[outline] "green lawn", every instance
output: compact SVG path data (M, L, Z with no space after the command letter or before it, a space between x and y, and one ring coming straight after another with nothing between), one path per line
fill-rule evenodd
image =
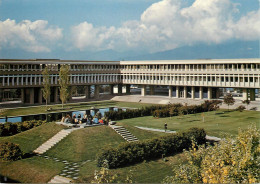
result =
M110 128L106 126L100 126L98 127L91 127L74 131L46 153L46 155L50 156L54 156L60 159L65 160L76 162L78 162L88 160L94 160L96 157L96 153L102 149L103 147L110 146L116 146L122 142L124 142L124 139L113 130Z
M133 126L139 126L163 129L166 121L170 130L181 131L193 127L204 127L208 135L223 137L227 134L230 135L236 135L239 127L245 130L249 125L254 124L259 128L260 122L260 113L256 111L248 111L240 112L234 111L228 112L225 110L220 110L216 112L208 112L204 113L206 122L202 122L202 117L201 113L197 114L181 116L169 118L154 118L150 116L130 119L118 121L117 125L122 125L126 128L140 140L143 140L163 135L165 133L152 132L138 129ZM80 169L80 177L77 182L92 182L94 171L99 169L96 165L96 154L104 148L108 146L116 147L125 140L110 128L106 126L99 126L97 127L91 127L74 131L46 153L46 155L68 161L79 162L90 160L82 165ZM64 164L36 157L29 158L13 162L0 162L0 174L7 176L12 179L22 182L48 182L54 175L59 174ZM141 183L159 183L168 175L172 175L172 167L186 161L183 153L166 158L170 161L165 162L161 159L145 162L122 168L110 170L111 174L118 174L118 180L124 182L129 171L133 169L134 182ZM24 152L30 152L62 129L64 128L53 123L49 123L13 136L0 138L0 142L7 141L18 143ZM125 104L121 102L121 106L134 105L129 103Z
M46 183L54 176L60 173L64 165L63 163L54 162L54 161L45 159L40 157L32 157L30 158L29 158L12 162L0 162L0 174L9 178L16 181L24 183Z
M117 175L117 181L121 183L124 183L127 176L130 176L129 171L133 171L132 172L133 177L132 178L134 183L161 183L163 179L167 176L168 176L172 175L172 171L173 167L178 167L178 165L184 162L186 162L186 159L183 153L182 153L167 158L168 161L166 162L161 159L156 160L152 161L145 161L141 163L126 167L115 169L108 170L111 175ZM93 162L87 162L80 170L80 178L76 181L79 183L90 183L93 179L95 170L99 171L97 170L101 169L96 166L96 162L92 161Z
M40 126L15 135L14 136L0 137L0 142L2 142L9 141L14 143L19 144L23 152L27 153L31 152L41 145L43 143L53 136L61 130L65 128L63 127L65 126L57 125L54 123L48 123Z
M98 108L105 107L111 107L116 106L120 107L139 108L143 106L149 106L154 104L135 103L131 102L126 102L106 101L99 101L97 102L91 102L77 103L64 105L64 109L65 108L69 109L66 111L80 110L84 110L89 109L92 107ZM46 107L44 106L35 106L33 107L25 107L13 109L7 109L2 116L2 117L7 116L17 116L22 115L37 114L46 113ZM61 106L60 104L58 105L52 105L48 107L50 107L54 110L50 112L61 112Z
M208 135L220 137L224 137L226 134L231 135L236 135L238 131L238 128L245 129L250 125L254 125L260 129L260 112L256 111L245 111L241 112L235 111L220 110L216 112L208 112L204 113L205 122L202 121L202 113L188 115L180 116L175 116L171 118L155 118L151 116L122 120L118 122L119 125L128 126L140 126L153 128L164 129L164 123L167 122L168 126L168 130L180 131L188 129L192 127L200 127L205 129Z

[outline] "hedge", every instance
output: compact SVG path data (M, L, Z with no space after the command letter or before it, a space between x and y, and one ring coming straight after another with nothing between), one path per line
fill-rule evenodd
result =
M206 134L204 129L196 128L192 128L187 131L180 133L173 134L165 136L144 141L133 142L120 144L118 148L107 148L105 149L97 155L97 163L99 167L103 166L105 160L108 164L108 168L116 168L144 161L145 160L149 160L153 159L160 158L164 155L171 155L183 151L183 149L187 149L191 147L192 141L193 140L199 144L205 144L206 140Z
M16 134L30 129L41 125L45 123L46 123L46 121L38 120L30 120L32 121L28 121L13 123L7 122L5 123L1 123L0 126L0 136L9 136L14 135Z
M210 111L216 110L218 108L218 104L222 103L222 101L220 100L205 100L203 104L199 105L194 105L186 106L188 105L183 106L183 105L179 103L175 104L161 105L156 105L147 107L143 107L140 109L128 109L125 111L113 111L105 112L105 117L108 119L115 120L119 120L132 118L144 116L152 116L160 118L174 116L182 115L191 114Z
M12 161L17 160L22 158L23 154L23 153L20 148L18 144L16 144L9 142L2 142L4 143L0 143L0 160L3 161Z

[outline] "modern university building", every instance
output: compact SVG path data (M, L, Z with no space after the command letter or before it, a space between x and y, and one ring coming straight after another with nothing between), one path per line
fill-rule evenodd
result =
M22 102L30 104L40 104L44 102L42 94L43 80L42 72L45 67L49 65L49 71L51 79L51 95L50 102L59 103L59 92L58 88L59 84L59 70L62 65L69 64L70 72L70 84L73 86L84 86L85 92L85 98L90 98L91 86L95 85L94 97L98 99L100 92L100 85L109 85L110 89L110 94L114 93L113 86L117 85L119 95L122 95L122 85L125 89L125 94L130 94L130 87L137 84L141 89L140 95L154 95L155 86L162 86L168 90L167 94L171 98L209 99L218 99L220 94L220 88L233 88L240 89L243 94L243 99L255 100L256 93L260 87L260 59L222 59L188 60L169 60L135 61L92 61L70 60L44 59L31 59L27 60L19 59L0 59L0 101L4 100L6 91L14 89L20 91L18 95Z

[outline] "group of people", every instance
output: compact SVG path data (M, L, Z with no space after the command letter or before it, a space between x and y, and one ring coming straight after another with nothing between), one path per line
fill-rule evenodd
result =
M80 113L77 117L76 114L73 114L72 118L68 113L66 116L67 117L62 117L61 123L62 122L66 123L79 124L86 123L91 125L92 124L106 124L106 120L104 118L100 118L102 117L97 113L94 117L90 115L84 114L82 118Z

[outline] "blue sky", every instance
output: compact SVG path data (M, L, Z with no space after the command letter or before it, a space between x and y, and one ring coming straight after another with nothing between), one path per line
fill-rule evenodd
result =
M48 0L0 0L0 50L7 50L15 55L16 51L26 52L29 58L31 53L38 55L47 53L55 58L57 53L65 52L69 52L77 58L77 52L89 52L93 53L108 50L127 53L136 52L151 53L169 50L188 45L194 45L198 43L215 44L220 44L232 40L254 41L259 40L260 35L259 0L253 0L154 0Z

